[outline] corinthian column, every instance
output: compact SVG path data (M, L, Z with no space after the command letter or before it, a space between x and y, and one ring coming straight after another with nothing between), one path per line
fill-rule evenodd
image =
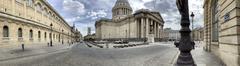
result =
M145 37L144 36L144 20L145 19L141 18L141 30L140 28L141 32L141 38Z
M146 31L146 36L145 36L146 38L149 34L149 18L146 18L146 28L145 33Z
M157 33L156 36L157 34L156 38L159 38L159 29L158 22L156 22L157 24L156 23L157 27L156 30L157 28Z
M154 36L155 38L157 34L157 30L156 23L154 20Z

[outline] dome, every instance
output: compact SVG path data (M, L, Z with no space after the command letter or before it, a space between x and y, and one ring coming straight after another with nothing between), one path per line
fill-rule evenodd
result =
M126 8L132 10L132 9L128 1L129 0L117 0L117 3L116 1L114 8L113 6L113 11L115 9L122 8Z
M132 14L132 9L128 1L129 0L117 0L113 8L112 9L112 14L113 20L117 20L125 17L128 15Z

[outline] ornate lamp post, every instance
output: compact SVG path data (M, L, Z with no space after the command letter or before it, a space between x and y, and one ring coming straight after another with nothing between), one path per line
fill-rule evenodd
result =
M51 32L50 36L51 34L50 39L50 46L52 47L53 46L52 41L52 30L53 32L52 25L53 27L52 23L50 24L51 28Z
M195 21L193 19L195 15L194 16L193 11L190 16L192 17L192 30L194 30L194 25L193 21ZM192 36L193 42L195 38L194 37L194 32L192 32Z
M178 47L180 51L180 55L179 55L176 63L175 66L196 66L192 57L191 53L190 53L193 48L194 50L194 42L191 41L191 37L190 36L191 31L189 27L190 23L189 16L188 1L189 0L177 0L176 3L178 8L181 15L181 30L179 31L181 35L181 37L180 42L175 42L176 47Z

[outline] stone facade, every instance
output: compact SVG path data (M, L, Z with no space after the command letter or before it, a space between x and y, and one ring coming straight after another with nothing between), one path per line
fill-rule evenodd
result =
M216 55L220 57L227 66L239 66L240 64L240 37L240 25L240 0L205 0L204 5L204 36L205 48L206 50L211 51Z
M96 38L96 34L95 33L93 34L89 34L85 36L84 37L84 41L94 41Z
M203 29L205 28L194 28L196 29L192 30L191 34L194 36L191 37L195 40L193 41L203 41L204 37L204 30ZM194 33L195 34L193 34L193 33Z
M132 13L132 9L129 4L127 0L117 0L117 1L112 11L113 11L113 18L111 19L102 19L97 21L95 25L96 29L96 39L102 40L107 39L111 40L116 39L114 40L125 39L131 40L141 39L145 39L151 37L151 35L153 35L152 37L156 39L162 38L161 34L163 30L164 21L163 20L159 12L156 12L145 9L143 9L136 11L133 15Z
M46 0L0 0L0 47L9 46L17 46L21 44L45 44L49 43L52 38L53 44L55 44L60 43L58 44L74 42L75 37L79 32L74 29L74 27L71 27L50 5Z
M170 28L165 28L164 31L164 40L171 41L173 41L180 40L181 36L180 35L179 30L173 30Z

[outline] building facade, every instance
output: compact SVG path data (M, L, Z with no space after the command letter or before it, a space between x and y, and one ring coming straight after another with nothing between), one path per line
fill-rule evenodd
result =
M84 40L87 41L94 41L96 38L96 34L94 33L89 35L84 36Z
M76 32L68 23L54 10L46 0L0 0L0 46L17 46L23 44L46 44L50 42L50 40L52 40L54 45L55 44L60 44L69 43L73 42L73 37L75 36Z
M170 28L165 28L164 31L164 40L171 41L173 41L180 40L181 36L180 35L179 30L173 30Z
M114 40L125 39L130 40L145 39L151 37L157 39L162 38L161 33L163 32L163 28L164 22L159 12L156 12L145 9L137 10L133 15L132 13L133 11L128 1L129 0L117 0L116 4L115 5L112 9L112 19L101 19L97 21L95 25L96 31L96 39L103 40Z
M198 28L194 28L196 29L192 30L191 34L194 35L192 37L194 41L203 41L204 39L204 30L203 29L205 28L200 28L202 27Z
M88 27L87 31L88 31L87 35L91 35L91 27Z
M240 26L240 0L205 0L204 5L204 37L205 47L204 47L207 51L211 51L212 52L223 60L224 63L228 66L240 66Z

